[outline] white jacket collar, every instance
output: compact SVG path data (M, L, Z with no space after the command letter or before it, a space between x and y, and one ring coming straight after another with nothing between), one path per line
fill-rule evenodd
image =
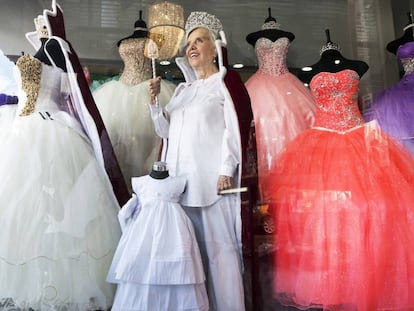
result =
M198 79L198 77L196 72L189 64L186 56L182 56L184 57L177 57L175 60L178 67L179 67L183 74L186 82L192 82ZM215 41L216 51L217 49L218 62L219 72L224 76L226 72L226 69L223 64L223 58L222 47L226 47L227 45L227 41L225 35L223 31L220 31L220 38L222 39L218 39Z

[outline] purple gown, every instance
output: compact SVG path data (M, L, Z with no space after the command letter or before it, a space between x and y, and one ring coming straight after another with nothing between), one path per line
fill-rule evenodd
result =
M399 141L414 155L414 70L414 41L403 44L399 47L396 55L400 61L404 69L405 74L400 81L388 89L381 92L375 99L369 108L364 111L363 116L366 121L370 121L376 119L382 130L395 138Z

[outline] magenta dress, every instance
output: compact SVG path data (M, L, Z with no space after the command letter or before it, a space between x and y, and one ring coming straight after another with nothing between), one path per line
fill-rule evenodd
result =
M397 83L388 89L381 92L374 100L370 107L365 110L363 114L365 120L370 121L376 119L381 129L398 140L414 155L414 41L403 44L397 49L397 57L402 64L405 72L404 77Z
M289 38L282 37L273 42L266 38L259 38L255 45L258 60L259 70L245 83L250 97L254 118L256 133L259 185L263 201L268 200L268 187L273 183L269 176L274 169L275 159L288 143L300 133L311 126L314 118L315 105L310 92L297 77L288 71L286 60L289 44Z

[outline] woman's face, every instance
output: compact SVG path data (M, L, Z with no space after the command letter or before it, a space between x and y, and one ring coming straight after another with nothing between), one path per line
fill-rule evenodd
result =
M214 64L215 54L215 46L209 31L205 28L197 28L191 32L188 37L186 47L186 55L188 59L190 65L195 69L210 66Z

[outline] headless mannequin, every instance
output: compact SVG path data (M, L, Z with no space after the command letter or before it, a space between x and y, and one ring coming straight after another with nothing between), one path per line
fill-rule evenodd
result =
M156 179L164 179L170 176L169 175L169 174L166 162L158 161L157 161L153 163L152 169L149 175L153 178Z
M295 38L294 34L290 32L285 31L278 29L279 25L274 17L271 16L271 8L268 8L268 12L269 16L266 19L264 25L267 25L266 29L262 27L262 30L250 34L246 36L246 41L254 47L256 42L259 38L266 38L274 42L278 39L283 37L288 38L291 43Z
M414 32L413 34L414 25L412 17L412 15L409 11L407 14L409 22L408 23L404 28L404 34L399 38L392 41L387 44L386 49L391 53L396 54L399 46L400 46L405 43L409 42L414 41Z
M321 48L321 57L319 61L311 66L306 66L312 70L307 71L303 71L299 72L298 77L303 83L309 84L312 79L317 73L322 72L329 72L333 73L341 71L345 69L349 69L353 70L358 73L359 77L361 78L369 68L365 62L357 60L351 60L343 57L339 50L339 46L331 41L329 31L329 29L326 29L327 43Z
M130 36L119 40L117 44L119 49L119 53L124 63L124 68L119 80L123 83L132 86L136 85L151 78L152 74L151 60L144 55L145 46L148 33L146 24L142 19L142 12L141 10L139 20L136 21L134 25L134 33Z

